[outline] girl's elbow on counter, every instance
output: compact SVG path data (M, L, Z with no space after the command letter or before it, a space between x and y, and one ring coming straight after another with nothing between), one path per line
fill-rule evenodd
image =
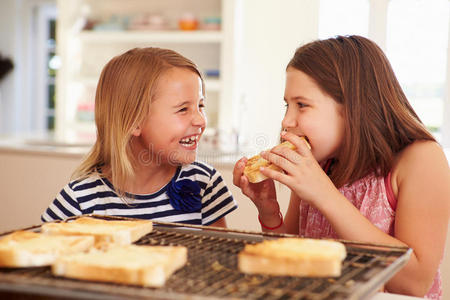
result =
M392 284L387 284L386 287L387 292L406 295L416 297L422 298L427 294L431 287L433 283L434 278L430 279L421 277L414 280L407 280L402 283L401 286Z

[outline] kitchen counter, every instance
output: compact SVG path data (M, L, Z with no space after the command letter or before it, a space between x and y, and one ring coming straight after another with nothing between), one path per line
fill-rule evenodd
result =
M0 139L0 152L12 152L16 153L58 156L80 158L88 152L93 142L85 141L80 141L74 142L58 140L50 136L2 136Z
M5 136L0 138L0 152L13 152L17 153L41 155L48 155L56 157L64 157L81 158L88 153L93 144L93 141L71 141L55 139L53 136L41 136L35 137L21 136ZM218 149L200 149L198 155L198 159L209 164L216 166L234 166L235 162L243 156L248 156L253 155L255 151L237 151L231 152Z

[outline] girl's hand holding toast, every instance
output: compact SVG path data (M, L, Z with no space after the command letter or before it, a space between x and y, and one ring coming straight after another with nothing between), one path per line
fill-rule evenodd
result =
M268 217L273 215L279 218L279 213L280 209L277 201L275 188L274 181L270 179L257 183L250 183L247 178L244 174L244 169L248 159L244 157L236 162L233 172L233 181L234 185L240 188L244 195L250 198L254 203L258 210L261 217L266 216Z
M282 137L296 146L296 150L292 150L285 147L276 147L269 151L261 153L261 156L284 170L285 173L280 172L266 168L261 169L261 173L272 179L280 182L286 185L304 201L308 202L319 208L324 205L326 200L331 199L333 194L339 192L314 157L305 140L289 132L283 132Z

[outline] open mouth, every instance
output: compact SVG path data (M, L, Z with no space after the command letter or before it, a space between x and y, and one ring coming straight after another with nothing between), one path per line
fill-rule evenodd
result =
M190 136L183 138L179 141L180 144L185 147L188 148L194 147L197 143L199 139L200 135L193 135L191 136Z

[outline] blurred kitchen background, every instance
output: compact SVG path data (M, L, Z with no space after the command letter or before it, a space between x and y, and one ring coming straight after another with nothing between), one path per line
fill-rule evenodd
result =
M214 165L223 175L240 207L227 218L230 228L260 230L254 206L232 184L232 170L234 162L243 155L252 155L277 143L284 110L283 97L286 65L297 47L306 42L335 35L358 34L371 38L384 49L410 101L423 122L446 149L450 149L450 101L449 0L126 0L0 0L0 188L1 192L0 231L40 223L40 215L56 194L69 180L71 174L95 140L94 111L95 88L102 67L112 57L134 47L159 46L177 50L197 63L204 74L206 81L208 128L201 144L200 158ZM289 191L281 185L277 185L282 212L288 207ZM450 260L447 256L443 264L444 278L450 278Z
M38 137L50 137L54 142L90 144L95 138L95 129L93 121L95 88L100 71L110 58L132 47L157 46L171 48L194 60L205 74L206 82L209 129L202 147L205 152L218 149L226 153L243 150L259 150L276 142L284 109L282 103L285 67L297 46L312 40L342 34L359 34L373 39L385 50L408 97L421 118L443 146L450 147L450 105L448 100L449 88L449 0L282 0L127 0L1 0L0 5L0 54L3 61L9 58L15 67L0 79L0 136L15 135Z

